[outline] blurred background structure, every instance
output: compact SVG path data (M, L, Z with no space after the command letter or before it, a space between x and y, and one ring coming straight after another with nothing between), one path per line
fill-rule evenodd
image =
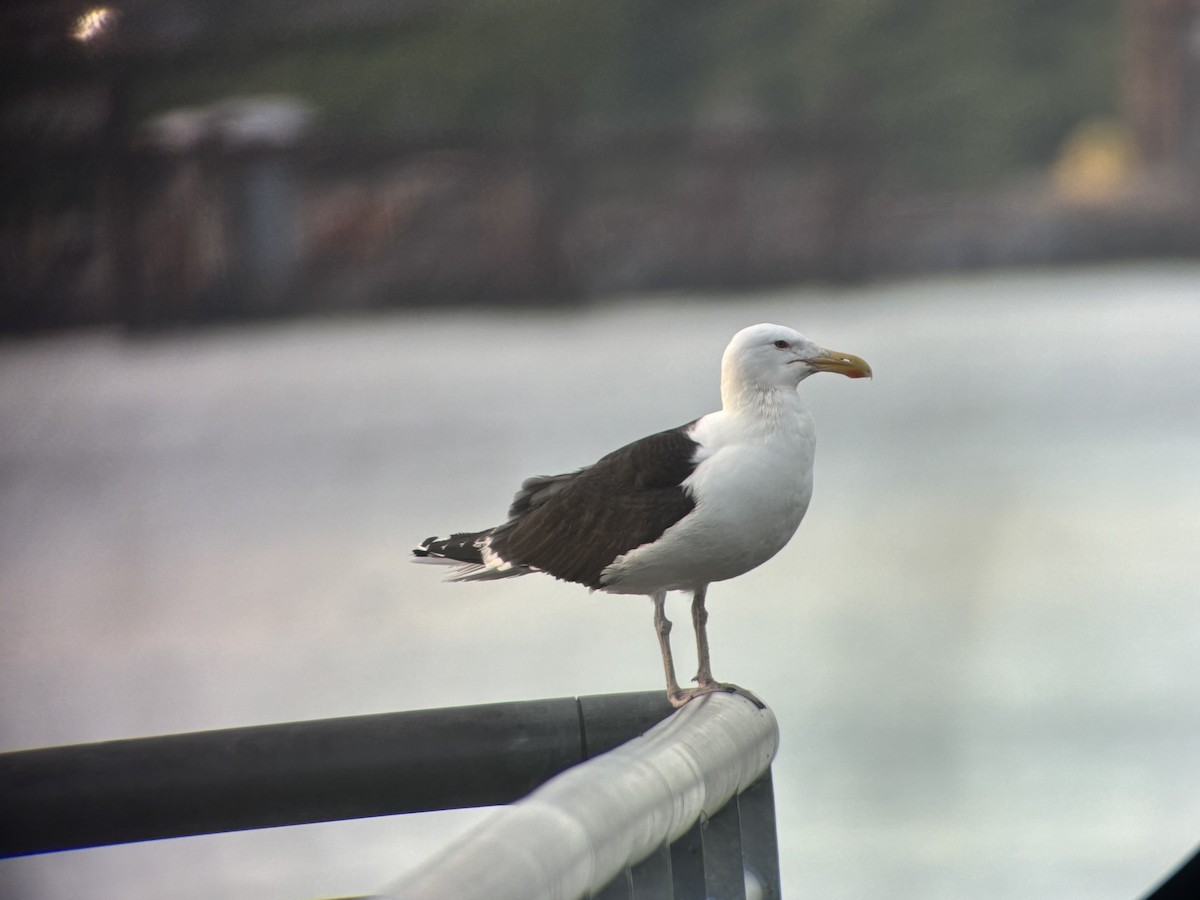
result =
M312 310L413 307L444 301L562 305L615 293L665 288L740 288L812 279L846 281L908 272L1200 253L1200 13L1194 0L1073 0L996 4L955 0L766 0L748 6L635 0L598 4L544 0L250 0L15 0L0 11L2 248L0 327L14 331L104 321L137 326Z
M1200 478L1200 0L755 0L749 3L651 0L8 0L0 15L0 750L392 711L657 688L661 675L649 604L533 577L477 586L445 585L407 554L426 535L494 524L525 476L573 470L618 445L716 408L720 350L743 325L776 320L871 362L874 382L814 378L802 388L820 431L814 503L796 539L770 563L709 592L715 671L763 695L782 726L775 781L785 896L914 900L1133 900L1196 847L1200 817ZM288 898L369 894L435 853L471 816L445 813L207 836L0 861L0 897L39 900Z

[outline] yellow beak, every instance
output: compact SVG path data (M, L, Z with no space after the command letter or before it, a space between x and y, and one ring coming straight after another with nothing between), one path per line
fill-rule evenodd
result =
M825 349L819 356L806 360L809 365L819 370L837 373L852 378L872 377L873 373L868 363L858 356L833 350Z

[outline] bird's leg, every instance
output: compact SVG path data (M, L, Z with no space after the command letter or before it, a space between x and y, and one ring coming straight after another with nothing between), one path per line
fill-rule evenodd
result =
M702 688L716 683L712 675L709 648L706 629L708 615L705 607L706 587L702 585L694 591L692 605L692 618L697 648L698 670L694 680Z
M681 688L676 679L669 637L673 624L665 617L665 607L666 591L659 591L652 595L654 606L654 620L664 667L667 685L668 698L672 705L677 707L682 705L690 698L688 693Z
M717 682L712 678L706 629L707 615L704 605L706 586L694 591L692 612L697 644L699 668L695 679L698 687L686 689L681 688L676 679L669 637L672 625L665 615L665 590L652 595L655 608L655 623L666 676L669 703L678 709L697 696L717 692L726 692L743 694L760 708L765 708L763 703L747 691L735 685Z

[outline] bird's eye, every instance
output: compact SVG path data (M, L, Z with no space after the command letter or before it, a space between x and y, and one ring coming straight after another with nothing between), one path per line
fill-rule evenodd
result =
M785 350L790 348L790 344L788 341L781 339L774 341L773 346L778 349Z

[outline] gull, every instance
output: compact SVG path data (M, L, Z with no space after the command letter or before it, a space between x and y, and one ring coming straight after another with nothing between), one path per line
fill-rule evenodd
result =
M447 580L461 582L489 581L540 572L605 593L645 595L651 598L669 701L678 708L696 696L717 691L742 691L735 684L719 682L712 676L705 603L709 584L738 577L771 559L789 542L804 516L812 495L816 430L796 388L817 372L833 372L852 378L872 377L870 366L858 356L821 347L790 327L760 323L738 331L724 351L721 366L721 408L680 426L641 438L572 473L527 478L516 493L504 523L481 531L427 538L413 552L418 561L453 566ZM664 602L669 591L689 591L698 662L694 688L682 689L676 678Z

